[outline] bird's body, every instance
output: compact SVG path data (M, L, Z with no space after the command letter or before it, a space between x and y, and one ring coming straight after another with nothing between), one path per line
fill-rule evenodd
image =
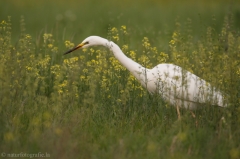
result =
M222 93L218 91L208 83L204 80L195 75L190 72L185 70L180 67L173 64L160 64L149 70L126 56L119 47L113 42L98 36L91 36L87 38L81 43L74 48L66 52L65 54L69 53L79 48L83 48L96 45L100 45L104 46L108 48L112 51L114 55L121 63L124 66L131 72L142 85L144 87L151 93L157 93L162 96L163 99L169 102L173 105L190 109L195 109L199 105L206 103L213 105L217 105L222 107L226 106Z

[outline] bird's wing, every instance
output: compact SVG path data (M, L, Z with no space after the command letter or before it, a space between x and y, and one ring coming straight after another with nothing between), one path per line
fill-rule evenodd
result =
M213 105L223 106L223 98L221 92L218 91L208 83L204 80L193 74L188 71L184 70L180 67L175 65L169 64L162 64L153 68L149 74L148 73L148 78L153 81L148 85L153 89L157 90L159 94L160 94L167 100L176 105L176 101L180 101L186 106L189 102L190 104L191 105L195 105L200 104L209 103Z

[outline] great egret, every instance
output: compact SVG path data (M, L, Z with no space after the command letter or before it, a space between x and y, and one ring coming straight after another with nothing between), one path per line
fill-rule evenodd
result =
M121 63L124 66L129 70L142 85L144 87L151 93L157 93L161 95L163 99L169 102L177 107L178 114L179 116L179 107L184 107L191 110L195 109L199 105L207 103L212 105L216 105L222 107L226 106L222 93L215 88L210 85L209 83L188 71L185 70L180 67L173 64L160 64L149 70L126 56L119 47L113 42L98 36L90 36L81 43L75 47L64 53L65 54L71 53L71 52L80 48L86 48L91 46L100 45L104 46L110 49L114 55Z

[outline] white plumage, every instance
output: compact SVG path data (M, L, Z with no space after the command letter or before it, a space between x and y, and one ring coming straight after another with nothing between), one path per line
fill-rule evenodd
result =
M113 53L115 57L119 60L121 64L127 68L150 93L159 93L163 98L165 100L178 107L184 107L191 110L196 108L198 106L207 103L211 105L215 105L223 107L227 105L224 101L224 98L221 92L219 91L204 80L195 75L190 72L185 70L180 67L173 64L160 64L151 69L147 69L126 56L118 46L113 42L98 36L91 36L86 38L83 42L65 53L65 55L75 50L80 48L84 48L97 45L101 45L106 47L110 49Z

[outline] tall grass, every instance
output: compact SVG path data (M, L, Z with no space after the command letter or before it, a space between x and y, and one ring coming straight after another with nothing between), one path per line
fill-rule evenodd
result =
M136 25L125 25L122 21L107 19L112 16L106 15L106 21L100 22L102 28L95 32L114 41L120 46L127 56L149 68L159 63L174 63L196 74L224 92L229 103L227 108L214 107L207 104L202 109L194 111L196 117L193 117L189 111L184 109L181 110L182 119L178 121L176 109L164 101L157 95L150 95L135 79L113 56L109 51L101 47L87 49L64 56L61 54L66 50L75 46L74 41L82 41L83 36L77 37L71 35L70 28L79 29L87 28L84 36L96 30L97 26L88 28L86 23L84 26L74 27L75 22L61 20L58 28L33 29L27 16L20 18L20 28L18 32L14 30L16 26L14 18L2 19L0 23L0 134L1 143L0 147L1 153L9 154L22 152L32 154L41 152L50 154L51 158L230 158L235 159L240 158L240 121L239 94L240 70L239 65L240 61L240 39L235 14L225 14L222 21L216 19L222 16L213 16L208 24L200 20L196 29L196 19L189 18L185 20L178 18L172 21L173 25L165 31L159 32L157 22L154 28L136 20ZM88 16L85 20L92 16L96 16L99 10ZM95 2L91 1L87 4L89 9ZM17 7L24 4L15 1ZM127 8L125 13L133 15ZM39 2L39 6L45 6L43 2ZM65 30L59 26L67 26ZM28 6L34 5L29 1ZM143 24L142 29L137 26ZM149 22L143 17L145 23ZM143 1L141 5L147 5ZM199 6L204 6L204 2ZM110 3L109 6L116 5ZM148 5L157 3L152 2Z

